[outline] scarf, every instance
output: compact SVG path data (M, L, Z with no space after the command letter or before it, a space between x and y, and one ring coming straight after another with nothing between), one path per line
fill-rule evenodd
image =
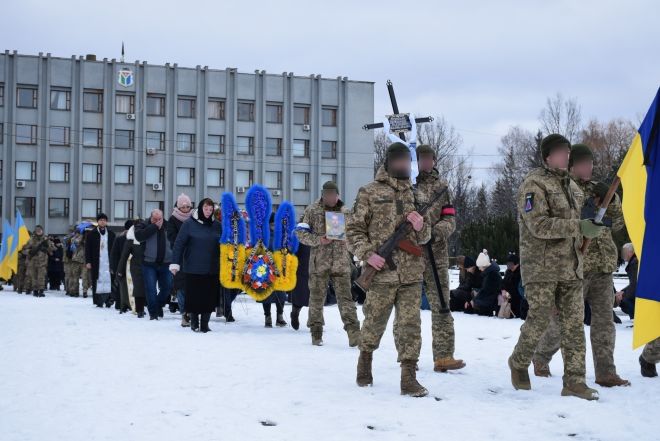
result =
M180 211L178 207L174 207L172 214L175 218L182 222L184 222L188 219L189 219L192 213L192 210L190 210L186 213Z

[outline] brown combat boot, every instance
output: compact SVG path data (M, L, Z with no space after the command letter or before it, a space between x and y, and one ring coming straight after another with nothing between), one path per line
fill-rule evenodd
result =
M534 360L533 362L534 370L534 375L538 377L551 377L551 372L548 364Z
M359 356L357 368L357 375L356 382L359 387L373 386L372 368L373 352L361 351Z
M349 329L347 332L349 343L349 347L355 347L359 345L361 338L361 334L359 328L357 329Z
M423 397L428 395L429 391L419 383L416 378L416 361L401 361L401 395L405 395L413 397Z
M322 346L323 344L322 336L323 334L323 328L320 326L313 326L311 329L312 344L316 346Z
M529 376L527 369L517 369L512 366L511 358L508 359L508 364L511 371L511 381L513 386L515 390L531 390L531 384Z
M456 370L464 368L466 365L464 361L460 359L454 359L453 356L442 358L435 360L434 365L434 372L446 372L449 370Z
M588 387L587 387L585 383L576 383L572 384L565 384L561 392L561 396L572 396L580 398L586 400L591 401L598 400L599 396L597 391Z
M617 374L611 374L603 376L596 378L595 382L602 387L606 387L629 386L631 385L630 381L622 378Z

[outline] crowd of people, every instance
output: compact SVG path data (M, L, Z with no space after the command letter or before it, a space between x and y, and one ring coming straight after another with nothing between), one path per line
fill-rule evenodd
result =
M394 308L394 340L401 366L401 394L419 397L429 393L415 378L421 345L420 305L424 296L431 310L434 371L462 370L467 363L454 357L456 340L452 312L524 319L520 339L509 361L514 389L532 389L526 368L533 363L535 376L550 376L549 361L561 346L565 362L563 394L591 400L599 397L584 381L584 332L585 308L590 311L591 335L597 383L603 387L630 386L630 382L618 376L613 360L614 339L613 308L616 304L633 319L638 261L631 243L621 250L631 284L615 294L612 275L617 266L618 253L610 232L623 226L620 202L616 196L607 213L612 218L608 227L580 217L580 209L588 198L602 200L604 185L590 181L594 157L586 145L573 146L561 135L550 135L541 142L545 166L532 172L522 184L519 197L521 250L509 253L503 277L498 262L484 250L476 257L458 256L459 285L450 292L447 238L455 231L455 214L447 184L435 170L436 152L423 144L416 149L419 173L414 186L411 181L411 155L408 146L396 142L388 148L384 165L378 170L374 182L360 188L352 210L344 205L335 182L325 182L319 200L306 208L294 230L299 242L296 286L289 292L275 291L262 301L265 327L273 327L272 304L276 307L275 326L288 326L284 314L284 303L291 302L290 324L296 331L300 328L299 315L303 307L309 307L307 326L314 346L323 346L324 307L332 296L336 301L350 347L359 347L356 381L361 388L373 384L372 361ZM207 334L212 313L233 323L232 303L241 290L224 288L220 282L221 207L210 198L204 198L194 207L190 197L181 193L169 218L155 208L146 219L128 220L117 234L107 226L108 216L99 212L95 221L76 224L63 239L47 236L39 225L20 254L18 269L11 282L16 292L43 298L47 280L51 289L58 290L63 282L67 296L86 297L91 289L93 304L98 308L114 306L122 314L132 311L140 318L161 319L166 308L181 314L181 326ZM660 340L649 344L639 360L643 376L657 376L655 365L660 359ZM345 230L335 239L325 233L328 214L334 219L346 216ZM395 232L399 234L395 248L382 248ZM359 323L356 304L363 304L364 322ZM580 249L584 236L592 242L583 255ZM270 217L271 231L275 223L273 213Z

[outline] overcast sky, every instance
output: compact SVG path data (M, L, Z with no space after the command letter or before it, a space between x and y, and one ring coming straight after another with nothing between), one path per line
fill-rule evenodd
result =
M645 113L660 84L660 5L654 0L511 1L438 1L417 0L403 1L285 0L201 1L139 0L134 1L6 0L2 2L3 23L0 33L3 48L29 54L42 52L64 57L94 53L100 58L119 58L122 39L126 44L126 61L143 60L156 64L175 62L182 66L236 67L245 73L260 69L279 74L287 70L300 75L319 74L331 78L341 75L351 79L375 82L375 117L378 121L391 110L385 84L388 78L394 82L401 111L444 116L464 138L464 153L471 150L477 155L495 155L500 138L512 124L536 130L538 114L548 96L559 93L579 99L585 119L623 117L637 121ZM474 156L475 178L485 179L496 156Z

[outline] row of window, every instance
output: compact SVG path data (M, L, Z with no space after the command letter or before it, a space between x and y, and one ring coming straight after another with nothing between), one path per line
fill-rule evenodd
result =
M16 124L15 144L30 145L36 145L38 141L37 125ZM71 146L70 127L60 126L51 126L49 132L49 144L56 146ZM82 143L84 147L103 147L103 130L94 128L83 128ZM115 130L114 147L122 149L135 149L135 132L131 130ZM196 135L188 133L177 133L176 148L178 152L196 153ZM166 147L165 132L159 132L147 131L146 136L145 148L164 151ZM206 153L225 154L225 135L207 135ZM236 148L238 154L253 155L255 148L254 137L238 136ZM282 156L282 138L266 138L265 147L267 156ZM294 140L292 148L294 157L310 157L310 140ZM321 141L321 158L326 159L337 159L337 141ZM2 144L3 134L3 125L0 123L0 144Z
M70 179L70 163L49 162L49 182L56 183L68 183ZM17 180L30 181L37 181L37 162L25 161L15 161L15 175ZM82 163L82 182L97 184L102 183L102 164ZM134 165L114 165L114 184L134 184ZM176 167L176 185L194 187L196 183L195 169L186 167ZM158 166L146 166L145 171L145 177L144 181L145 185L161 184L165 182L165 168ZM225 169L210 168L206 170L206 186L211 187L225 187ZM282 189L282 171L265 171L264 186L273 189ZM292 189L297 190L309 190L309 173L303 172L293 172L292 177ZM248 187L254 184L254 175L252 170L236 170L236 186ZM336 175L325 174L320 177L322 182L336 179ZM2 161L0 161L0 180L2 177Z
M22 108L38 108L38 88L34 86L24 86L17 86L16 93L16 106ZM71 110L71 88L51 88L50 95L50 110ZM103 112L103 91L97 90L85 90L83 94L83 111L99 113ZM177 117L196 118L197 98L180 95L177 99ZM115 98L115 112L121 114L130 114L135 113L135 94L116 93ZM154 94L147 95L146 110L148 116L166 116L165 96ZM207 103L207 115L208 119L225 120L225 100L211 98ZM237 108L237 121L255 121L255 103L251 101L238 101ZM283 103L266 103L266 122L283 124ZM310 124L310 106L295 105L293 115L294 124ZM323 107L321 116L322 126L337 127L337 108ZM4 85L0 84L0 106L4 106Z

